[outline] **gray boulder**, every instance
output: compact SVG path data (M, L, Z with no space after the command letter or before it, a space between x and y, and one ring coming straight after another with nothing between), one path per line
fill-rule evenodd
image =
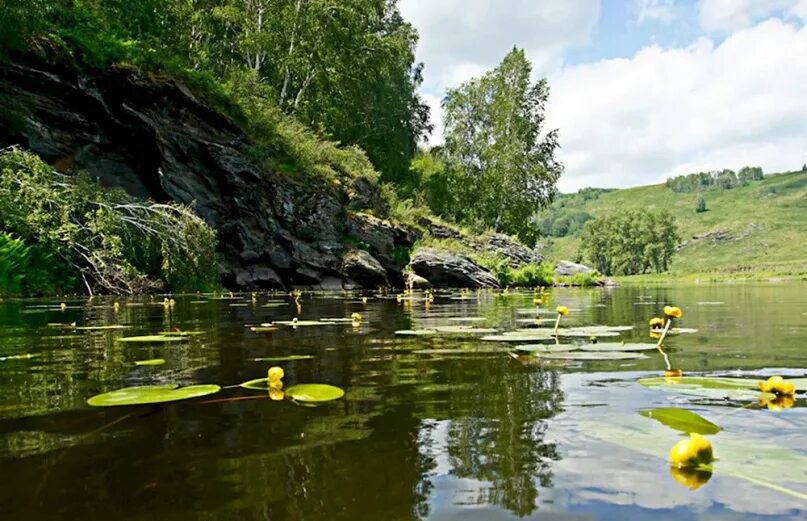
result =
M426 279L435 286L450 287L499 288L498 282L492 273L463 255L436 250L429 248L421 248L415 253L410 262L410 266L415 274Z
M343 259L341 272L344 277L353 281L366 288L381 287L387 287L389 284L385 269L378 260L367 251L359 250L351 250L346 253Z
M562 260L557 263L554 273L557 276L571 276L577 274L592 274L596 272L594 269L585 265L572 262L570 261Z

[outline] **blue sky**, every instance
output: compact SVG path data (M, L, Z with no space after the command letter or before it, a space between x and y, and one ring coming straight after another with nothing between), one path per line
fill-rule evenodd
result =
M401 0L401 10L422 35L417 58L425 63L423 97L431 104L436 131L430 143L440 143L442 136L440 101L447 90L493 67L514 44L525 49L533 63L535 76L548 78L552 92L548 108L548 126L559 129L565 173L558 186L565 192L586 186L624 187L663 181L666 177L693 171L759 165L769 172L800 168L807 160L807 35L807 0L439 0Z

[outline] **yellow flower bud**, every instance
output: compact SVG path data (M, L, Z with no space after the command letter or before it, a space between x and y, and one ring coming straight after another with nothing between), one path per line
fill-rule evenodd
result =
M354 312L351 316L352 321L357 323L361 323L362 319L362 315L359 313Z
M672 318L681 318L683 314L681 308L673 306L664 306L664 314Z
M284 370L280 367L274 366L276 367L271 367L268 371L268 378L269 382L277 382L281 380L284 376Z
M714 460L713 450L711 444L708 439L696 433L690 433L690 440L681 440L673 446L670 452L670 461L672 465L679 468L692 467L711 464Z
M652 329L659 328L663 328L665 324L665 320L662 318L658 317L654 317L649 321L649 325Z
M281 389L271 388L270 387L269 393L270 399L274 401L280 401L284 399L285 395L285 394Z
M565 306L558 306L556 310L559 315L563 316L567 316L570 312L569 308Z

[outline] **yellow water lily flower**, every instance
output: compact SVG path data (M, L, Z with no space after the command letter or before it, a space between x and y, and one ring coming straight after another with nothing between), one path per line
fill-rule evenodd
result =
M269 382L279 382L285 375L284 371L281 367L273 366L268 371L268 378Z
M564 306L558 306L556 309L557 313L562 316L566 316L569 315L570 311L568 307Z
M362 320L362 316L360 313L354 312L353 314L352 312L351 318L353 322L359 322L359 324Z
M712 446L708 439L697 433L691 433L689 440L681 440L672 447L669 457L672 465L678 468L692 468L711 464L714 460L714 456Z
M367 304L368 300L369 299L365 296L366 297L362 297L362 302L363 304Z
M667 369L669 370L665 370L665 379L673 379L680 378L684 375L681 369Z
M60 309L63 311L67 309L67 307L66 303L61 303L60 305Z
M662 318L658 317L654 317L649 321L649 325L651 329L659 329L663 328L665 324L665 320Z
M681 318L683 314L681 308L673 306L665 306L663 310L665 315L672 318Z
M270 388L269 392L269 396L271 400L276 401L282 401L285 397L285 393L280 389L274 388Z
M670 474L676 482L692 490L696 490L708 482L712 475L712 472L704 469L683 467L681 468L674 466L670 466Z
M785 380L780 376L772 376L766 381L759 381L758 386L762 392L773 393L779 396L791 396L795 394L795 385L791 382Z
M115 313L119 312L120 308L120 305L117 301L113 303L113 310Z
M763 399L759 400L759 406L761 407L766 406L769 410L774 411L780 411L784 409L788 409L795 406L795 398L791 395L782 395L777 397L773 399Z
M542 298L536 297L533 300L533 304L537 306L540 306L543 302Z

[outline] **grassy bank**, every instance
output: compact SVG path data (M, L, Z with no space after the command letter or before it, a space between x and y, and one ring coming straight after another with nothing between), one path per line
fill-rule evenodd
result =
M793 172L767 176L762 181L754 181L743 187L699 193L675 193L662 184L612 191L586 202L582 209L596 218L617 209L666 209L672 212L676 219L683 246L674 256L669 274L628 277L624 280L712 279L719 280L749 279L762 280L773 278L803 278L807 273L807 242L803 240L807 229L807 172ZM578 237L548 238L545 252L550 259L576 259L580 241ZM701 196L705 199L707 211L699 213L695 211L697 201Z

